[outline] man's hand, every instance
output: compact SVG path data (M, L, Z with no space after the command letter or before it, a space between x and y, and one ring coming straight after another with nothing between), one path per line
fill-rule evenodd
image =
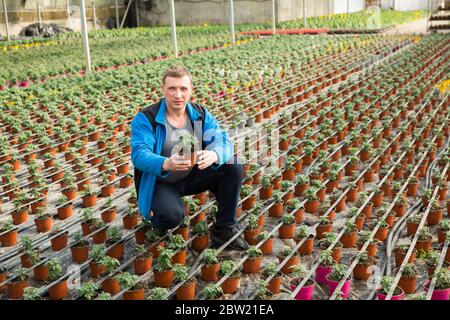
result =
M215 151L207 150L202 150L197 153L198 157L198 162L197 162L199 170L202 170L217 162L218 160L218 156L216 152Z
M192 165L190 159L187 159L181 156L177 153L174 153L170 158L166 158L163 164L162 169L164 171L185 171L189 169Z

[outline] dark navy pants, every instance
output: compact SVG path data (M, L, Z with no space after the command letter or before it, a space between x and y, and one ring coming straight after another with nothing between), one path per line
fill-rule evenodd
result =
M165 183L160 181L156 181L154 196L152 203L153 216L151 220L155 227L161 230L167 230L177 227L182 222L184 215L184 206L181 197L184 196L197 194L208 190L214 193L218 204L218 211L216 217L216 227L221 228L233 225L237 223L237 206L239 199L240 190L243 178L243 169L241 164L236 164L236 160L233 164L224 164L216 169L209 167L200 171L196 165L186 178L175 183Z

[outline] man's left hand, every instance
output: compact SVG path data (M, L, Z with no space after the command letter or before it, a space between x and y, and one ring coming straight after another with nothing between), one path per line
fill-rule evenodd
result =
M202 150L197 153L198 157L198 162L197 162L199 170L202 170L217 162L218 160L218 156L216 152L215 151L207 150Z

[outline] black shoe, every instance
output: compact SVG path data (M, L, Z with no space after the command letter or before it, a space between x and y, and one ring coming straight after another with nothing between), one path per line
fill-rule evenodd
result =
M226 228L218 228L215 226L213 226L210 237L213 244L211 245L214 247L219 247L225 243L236 234L239 233L240 230L238 226L233 226ZM233 240L225 249L240 251L246 251L249 247L246 241L241 237L243 236L239 236Z

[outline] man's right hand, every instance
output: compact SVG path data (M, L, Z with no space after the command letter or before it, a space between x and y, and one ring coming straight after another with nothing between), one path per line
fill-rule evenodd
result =
M181 156L177 153L174 153L170 158L166 158L164 161L162 168L163 171L184 171L188 170L191 166L191 162L189 158L187 161L187 159Z

